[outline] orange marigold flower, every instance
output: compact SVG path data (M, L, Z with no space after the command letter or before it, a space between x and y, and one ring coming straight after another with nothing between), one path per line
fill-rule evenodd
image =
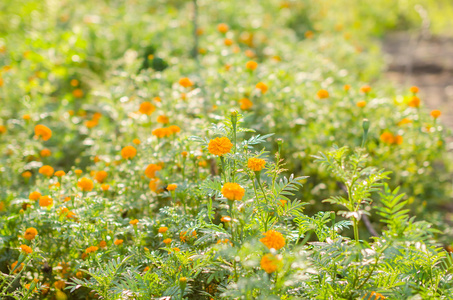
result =
M399 121L397 125L399 126L403 126L401 125L412 123L412 120L411 120L407 118L403 118L400 122Z
M438 119L436 118L440 117L441 113L441 111L439 110L432 110L430 114L434 119Z
M418 108L420 106L420 102L421 102L419 98L417 96L413 96L409 101L408 104L411 108L412 107Z
M177 247L173 247L172 250L176 252L180 252L180 249Z
M367 103L365 102L367 101L360 101L356 103L356 106L360 108L361 108L365 107Z
M146 102L148 101L144 102L143 102L140 104L139 111L141 114L151 115L155 110L156 109L154 105L150 102Z
M155 179L151 179L149 184L149 188L154 192L158 193L160 190L161 181L157 178L153 178Z
M265 164L266 163L264 159L254 158L250 158L248 161L248 168L256 172L260 171L264 168Z
M103 240L99 242L99 247L102 248L106 248L107 246L107 245L106 241Z
M50 177L54 174L54 170L51 166L47 165L42 166L39 170L39 173L44 175L48 177Z
M135 220L132 220L128 223L134 226L138 224L139 220L137 219L133 219Z
M317 93L317 97L320 99L324 99L329 97L329 95L328 91L324 89L320 89Z
M231 221L232 220L231 217L227 216L223 216L222 218L221 216L221 222L227 223Z
M70 85L74 87L77 87L79 85L79 81L77 79L73 79L70 81Z
M380 293L379 293L372 291L374 292L371 292L368 298L365 299L370 300L383 300L387 298Z
M141 143L140 139L137 138L132 141L132 142L137 145L140 145Z
M262 94L265 94L267 92L268 88L268 87L265 83L261 82L258 82L255 87L260 90Z
M395 136L394 137L394 142L392 143L399 145L401 145L403 142L403 137L401 135L397 135Z
M362 92L366 94L370 92L371 91L371 87L369 85L365 85L361 87L360 90Z
M102 170L97 172L96 171L95 179L98 183L102 183L104 182L108 175L108 173L106 171Z
M229 26L228 25L224 23L221 23L217 25L217 29L219 32L224 34L224 33L228 32L229 28Z
M110 189L110 185L106 184L102 184L101 187L101 188L104 192L109 190Z
M131 159L135 157L137 153L137 149L132 146L126 146L121 150L121 154L124 159Z
M413 86L409 89L411 90L409 91L415 94L419 92L419 88L417 86Z
M226 137L219 137L221 138L216 138L212 140L210 140L208 147L209 154L210 153L214 155L221 156L225 154L229 153L233 145L230 140Z
M243 110L248 110L252 108L253 107L253 103L247 98L243 98L239 100L240 104L240 108Z
M163 226L158 229L158 233L162 233L161 234L165 233L168 229L168 227Z
M181 151L181 155L184 157L187 157L188 153L187 151L183 151L182 153Z
M383 143L390 144L394 143L394 135L392 133L388 132L385 132L381 134L380 139Z
M84 94L83 90L81 89L75 89L72 93L75 98L82 98Z
M40 152L40 156L43 157L47 157L51 156L51 151L49 149L45 148L46 149L42 149Z
M181 130L179 126L175 125L172 125L167 128L173 133L179 133Z
M78 181L77 185L81 190L85 192L90 191L93 189L94 185L93 181L90 179L86 177L83 177Z
M37 191L34 191L30 193L29 196L29 200L35 201L39 200L40 196L41 198L41 193Z
M248 70L252 70L252 71L256 69L258 65L258 63L254 61L249 61L246 63L246 67Z
M23 120L26 120L27 121L31 119L31 116L28 114L26 114L22 116Z
M145 170L145 174L148 178L152 178L156 177L156 171L159 171L163 168L159 165L155 164L149 164Z
M309 39L313 38L314 34L313 32L314 31L308 30L304 33L304 36L308 39Z
M189 87L193 86L193 82L188 78L186 77L182 77L184 78L179 79L179 84L184 87L186 88Z
M177 188L177 184L169 184L166 189L169 191L173 191Z
M78 169L77 169L73 172L77 175L75 176L79 176L84 172L82 170Z
M272 248L276 250L278 250L284 247L285 245L285 239L281 233L273 230L270 230L265 233L264 232L265 237L259 240L266 246L266 247L270 249Z
M240 186L239 184L235 183L225 183L222 188L221 192L223 196L229 200L234 200L241 201L245 194L245 189Z
M167 116L163 115L159 115L157 118L157 122L164 124L170 123L169 122L169 118Z
M6 126L2 125L0 125L0 134L2 134L6 133L7 129Z
M351 87L351 86L347 84L343 86L343 88L345 91L349 91Z
M24 234L24 238L28 240L33 240L38 233L38 232L35 228L31 227L27 229L26 230Z
M269 253L263 256L260 263L261 268L267 273L270 274L276 271L281 267L282 263L282 257L280 256L273 256L275 255Z
M99 249L97 246L91 246L87 248L86 247L85 253L88 254L95 252Z
M171 238L166 238L168 239L164 239L163 242L164 243L168 245L169 244L173 241L172 240Z
M54 175L57 177L61 177L67 174L63 171L61 170L57 171L56 171Z
M46 141L50 139L52 135L52 131L46 126L41 124L37 124L34 129L35 135L38 139L40 137L45 141Z
M22 244L20 247L22 251L23 252L29 254L31 254L33 252L32 248L29 247L29 246Z
M39 205L42 207L48 207L53 205L53 199L49 196L41 196L39 199Z
M33 174L29 171L26 171L22 173L22 177L27 179L31 177L32 175Z
M25 265L24 263L21 263L19 267L18 266L16 270L15 268L15 270L14 269L16 266L18 263L18 261L15 261L11 266L11 270L13 270L13 273L16 273L21 271Z
M54 284L55 288L58 289L62 290L63 289L66 287L66 283L64 281L60 280L58 282L57 280Z
M121 239L116 239L114 242L115 245L118 246L123 244L123 240Z
M224 40L224 44L227 46L231 46L233 44L233 40L226 38Z
M174 132L169 128L158 128L154 130L153 129L152 134L155 136L159 138L161 138L171 136L171 134Z

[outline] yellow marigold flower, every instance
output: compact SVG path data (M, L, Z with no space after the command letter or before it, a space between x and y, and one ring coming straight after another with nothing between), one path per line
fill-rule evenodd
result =
M285 245L285 239L281 233L273 230L270 230L265 233L264 232L265 237L259 240L266 246L266 247L270 249L272 248L276 250L278 250L284 247Z
M99 247L102 248L106 248L107 246L107 245L106 241L103 240L99 242Z
M151 179L149 184L149 188L154 192L158 193L160 190L161 181L157 178L153 178L155 179Z
M155 110L156 109L154 105L150 102L146 101L147 102L143 102L140 104L139 111L142 114L151 115Z
M224 23L221 23L217 25L217 29L219 32L224 34L224 33L228 32L229 28L229 26L228 25Z
M85 192L90 191L93 189L94 185L93 181L90 179L86 177L83 177L78 181L77 185L81 190Z
M243 98L239 100L240 104L240 108L243 110L248 110L252 108L253 107L253 103L247 98Z
M33 191L35 192L31 192L29 195L29 200L35 201L39 200L40 196L41 198L41 193L37 191Z
M281 256L277 256L277 257L269 253L263 256L260 263L261 267L266 273L270 274L276 271L280 268L282 264L282 260Z
M157 118L157 122L160 123L165 124L169 123L169 118L167 116L163 115L159 115Z
M137 138L132 141L135 145L140 145L141 143L140 139Z
M44 175L48 177L50 177L54 174L54 170L51 166L47 165L42 166L39 170L39 173Z
M328 91L324 89L320 89L317 93L317 97L320 99L324 99L329 97L329 95Z
M395 139L394 138L394 137L392 133L385 131L387 132L382 133L380 137L380 140L384 143L389 144L393 144Z
M95 252L99 249L97 246L92 246L88 247L85 251L86 254L89 254Z
M57 171L56 171L54 175L57 177L61 177L67 174L63 171L61 170Z
M409 89L411 90L409 91L415 94L419 92L419 88L417 86L413 86Z
M343 89L346 91L350 90L350 85L347 84L343 86Z
M245 194L245 189L240 186L239 184L235 183L225 183L222 188L221 192L223 196L229 200L236 200L241 201Z
M441 113L441 111L439 110L432 110L430 114L434 119L438 119L436 118L440 117Z
M33 174L29 171L26 171L22 173L22 177L27 179L31 177L32 175Z
M227 223L231 221L232 220L231 217L227 216L223 216L222 218L221 216L221 222Z
M96 171L95 179L98 183L102 183L104 182L108 175L108 173L106 171L102 170L97 172Z
M420 106L420 102L421 102L419 98L417 96L413 96L409 101L408 104L411 108L412 107L418 108Z
M118 246L123 244L123 240L121 239L116 239L114 242L114 244Z
M209 154L210 153L214 155L221 156L225 154L229 153L233 145L230 140L226 137L219 137L221 138L216 138L212 140L210 140L208 147Z
M266 163L264 159L254 158L250 158L248 161L248 168L256 172L260 171L264 168L265 164Z
M20 247L22 251L23 252L29 254L31 254L33 252L32 248L31 248L28 246L23 244L23 245L20 246Z
M246 63L246 67L248 70L252 70L252 71L256 69L258 65L258 63L254 61L249 61Z
M37 124L34 129L35 135L38 139L40 137L45 141L46 141L50 139L52 135L52 131L46 126L41 124Z
M72 93L75 98L82 98L84 94L83 90L79 88L74 90L73 91Z
M84 172L82 170L78 169L77 169L73 172L77 175L75 176L79 176Z
M403 126L401 125L412 123L412 120L411 120L407 118L403 118L400 122L399 121L397 125L399 126Z
M186 77L182 77L184 78L179 79L179 84L184 87L186 88L189 87L193 86L193 82L188 78Z
M369 85L365 85L361 87L360 90L361 92L365 93L365 94L370 92L371 91L371 87Z
M139 220L137 219L133 219L135 220L132 220L128 223L134 226L138 224Z
M109 190L110 186L111 185L106 184L102 184L101 187L101 188L104 192Z
M173 133L179 133L181 130L179 126L175 125L172 125L167 128Z
M145 170L145 174L148 178L152 178L156 177L156 171L159 171L163 168L159 165L155 164L149 164Z
M164 239L163 242L164 243L167 245L171 243L172 241L172 239L170 238L166 238L168 239Z
M26 230L24 236L25 239L29 240L33 240L38 233L38 232L35 228L31 227L27 229Z
M367 103L365 102L367 101L360 101L356 103L356 106L360 108L361 108L365 107Z
M169 191L173 191L177 188L177 184L169 184L166 189Z
M121 154L124 159L131 159L135 157L137 153L137 149L132 146L126 146L121 150Z
M51 156L51 151L49 149L45 148L46 149L42 149L40 152L40 156L43 157L47 157Z
M268 87L265 83L261 82L258 82L255 87L260 90L262 94L265 94L267 92L268 88Z
M158 233L162 233L161 234L165 233L168 229L168 227L163 226L158 229Z
M53 199L51 197L47 196L41 196L39 199L39 205L42 207L48 207L53 205Z

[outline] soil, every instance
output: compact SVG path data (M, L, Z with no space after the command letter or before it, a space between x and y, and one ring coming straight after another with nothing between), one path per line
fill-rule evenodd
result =
M387 35L383 42L383 50L387 54L388 66L387 74L388 78L400 85L408 86L417 85L420 89L420 98L428 110L439 109L442 113L440 120L446 125L453 129L453 38L438 36L426 36L422 37L417 33L397 32Z

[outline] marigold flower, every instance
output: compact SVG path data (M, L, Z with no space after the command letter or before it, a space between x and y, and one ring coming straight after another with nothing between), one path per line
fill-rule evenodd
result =
M412 107L418 108L420 105L420 99L416 96L414 96L409 100L408 104L411 108Z
M246 67L248 70L252 70L252 71L256 69L258 65L258 63L254 61L249 61L246 63Z
M142 114L150 115L154 112L156 108L151 102L145 101L140 104L139 111Z
M66 287L66 283L64 281L60 280L58 282L57 280L54 284L55 288L62 290L63 289Z
M22 173L22 177L27 179L31 177L32 175L33 174L29 171L26 171Z
M221 192L223 196L229 200L236 200L241 201L245 194L245 189L240 186L239 184L235 183L225 183L222 188Z
M167 128L173 133L179 133L181 130L179 126L175 125L172 125Z
M314 31L308 30L304 33L304 36L308 39L309 39L313 38L314 34L313 32Z
M161 181L157 178L153 178L155 179L151 179L149 184L149 188L154 192L158 193L160 190Z
M370 300L383 300L387 298L380 293L374 292L375 291L371 292L368 298L365 299Z
M388 132L385 132L381 134L380 139L383 143L390 144L394 143L394 137L392 133Z
M174 247L171 249L175 252L180 252L180 249L178 247Z
M161 234L165 233L168 229L168 227L163 226L158 229L158 233L162 233Z
M210 140L208 147L209 154L210 153L214 155L221 156L230 152L233 145L230 140L226 137L219 137L221 138L216 138L212 140Z
M143 272L146 272L150 270L150 267L148 266L144 268Z
M132 141L132 142L137 145L140 145L141 143L140 139L137 138Z
M227 223L231 221L232 220L231 217L227 216L223 216L222 218L221 216L221 222Z
M409 89L411 90L409 91L415 94L419 92L419 88L417 86L413 86Z
M132 146L126 146L121 150L121 154L124 159L131 159L135 157L137 153L137 149Z
M356 103L356 106L360 108L361 108L365 107L367 103L365 102L367 101L360 101Z
M233 40L226 38L224 40L224 44L227 46L231 46L233 44Z
M40 156L43 157L47 157L51 156L51 151L49 149L45 148L46 149L42 149L40 152Z
M152 134L155 136L159 138L167 137L171 135L174 132L169 128L158 128L154 130L153 129Z
M253 103L247 98L243 98L239 100L240 104L240 108L243 110L248 110L252 108L253 107Z
M248 168L256 172L260 171L264 168L265 164L266 163L264 159L254 158L250 158L248 161Z
M16 262L12 263L11 268L11 270L14 270L13 272L14 273L20 272L22 270L25 265L24 263L21 263L19 267L18 266L16 270L15 268L15 271L14 269L18 263L18 261L14 261Z
M35 135L38 139L40 137L45 141L46 141L50 139L52 135L52 131L46 126L41 124L37 124L34 129Z
M412 120L411 120L407 118L403 118L400 122L399 121L397 125L399 126L403 126L401 125L412 123Z
M61 170L57 171L56 171L54 175L57 177L61 177L67 174L63 171Z
M123 240L121 239L116 239L114 242L115 245L118 246L123 244Z
M139 220L137 219L133 219L135 220L132 220L128 223L134 226L138 224Z
M79 88L79 89L72 90L74 91L72 93L75 98L82 98L84 94L83 90Z
M169 123L169 118L167 116L163 115L159 115L157 118L157 122L160 123L165 124Z
M40 196L41 198L41 193L37 191L33 191L35 192L31 192L29 195L29 200L35 201L39 200Z
M77 185L82 191L87 192L92 190L94 186L94 184L92 180L86 177L82 177L78 182Z
M29 254L31 254L33 252L32 248L29 247L29 246L22 244L20 247L22 251L23 252Z
M108 175L108 173L106 171L102 170L100 171L98 171L95 176L95 180L99 183L103 183L107 177Z
M79 176L84 172L82 170L78 169L77 169L73 172L77 175L75 176Z
M329 95L328 91L324 89L320 89L317 93L317 97L320 99L324 99L329 97Z
M24 234L24 238L28 240L33 240L38 233L38 232L35 228L31 227L27 229L26 230Z
M430 114L434 119L438 119L436 118L440 117L441 113L441 111L439 110L432 110Z
M99 249L97 246L91 246L87 248L86 247L85 253L88 254L95 252Z
M229 27L228 25L224 23L221 23L217 25L217 30L221 33L225 34L227 31L228 33Z
M106 192L107 191L110 189L110 185L106 184L102 184L101 187L102 191Z
M53 205L53 199L51 197L47 196L41 196L39 199L39 205L42 207L48 207Z
M169 191L173 191L177 188L177 184L169 184L166 189Z
M281 256L277 256L277 257L270 253L263 256L260 263L261 267L266 273L270 274L276 271L280 268L282 264L282 260Z
M2 125L0 125L0 134L2 134L6 133L7 129L6 126Z
M394 137L394 141L393 143L397 145L401 145L403 142L403 137L401 135L397 135L395 136Z
M276 250L278 250L284 247L285 245L285 239L281 233L273 230L270 230L265 233L264 232L265 237L259 240L266 246L266 247L270 249L272 248Z
M371 87L369 85L365 85L361 87L360 90L362 92L366 94L370 92L371 91Z
M163 242L164 243L167 245L171 243L172 241L172 239L170 238L166 238L168 239L164 239Z
M102 248L106 248L107 246L107 245L106 241L103 240L99 242L99 247Z
M44 175L48 177L50 177L54 174L54 170L51 166L47 165L42 166L39 170L39 173Z
M152 178L156 177L156 171L159 171L163 168L159 165L155 164L149 164L145 170L145 174L148 178Z
M350 85L346 84L343 86L344 91L349 91L351 87Z
M267 92L268 88L268 87L265 83L261 82L258 82L255 87L260 90L262 94L265 94Z
M187 157L188 153L187 151L183 151L182 153L181 151L181 155L184 157Z
M182 77L184 78L179 79L179 84L184 87L186 88L189 87L193 86L193 82L188 78L186 77Z

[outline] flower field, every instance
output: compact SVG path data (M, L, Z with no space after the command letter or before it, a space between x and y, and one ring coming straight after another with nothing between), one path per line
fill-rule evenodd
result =
M413 0L404 1L391 13L394 1L382 0L382 5L369 12L370 0L360 1L348 12L337 14L348 1L302 1L252 0L243 1L129 0L70 1L6 0L0 3L0 299L142 299L453 299L453 232L451 131L442 124L442 111L427 109L423 92L416 86L394 86L384 77L385 63L376 39L392 28L414 29L419 21L412 11ZM433 31L447 21L453 9L438 19ZM423 0L421 4L434 8L433 1ZM437 17L439 6L427 12Z

